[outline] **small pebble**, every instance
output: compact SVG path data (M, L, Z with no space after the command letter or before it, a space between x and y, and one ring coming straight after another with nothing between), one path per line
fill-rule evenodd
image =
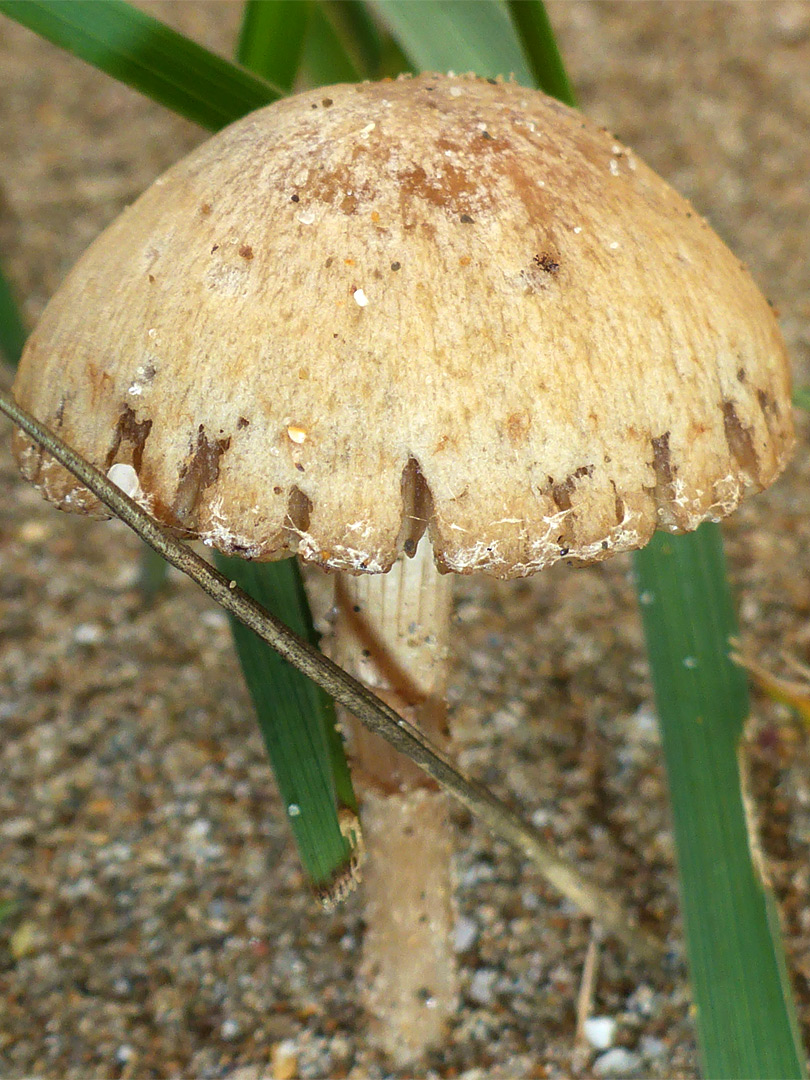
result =
M14 841L29 839L35 836L37 831L35 822L32 819L23 817L16 817L0 823L0 834L6 839Z
M609 1050L594 1061L592 1068L594 1075L608 1077L625 1077L635 1072L642 1065L642 1060L639 1055L621 1047L617 1047Z
M493 992L495 982L497 978L497 971L490 968L480 968L474 972L469 989L469 997L478 1004L485 1005L492 1004L494 997Z
M504 708L496 711L492 717L493 726L496 731L504 734L515 730L521 725L521 718L515 712L508 708Z
M630 718L630 735L645 739L658 739L659 730L656 712L651 701L646 701L640 705Z
M655 994L652 988L647 984L642 983L630 995L627 1000L627 1009L643 1017L649 1017L653 1015L655 1004Z
M90 623L84 623L76 626L73 633L74 640L79 644L86 645L94 644L101 640L103 636L103 629L98 624Z
M535 889L527 888L521 892L521 902L523 907L528 911L539 911L543 906L543 901Z
M186 830L187 837L191 840L205 838L211 833L211 822L206 819L198 818L189 825Z
M478 938L479 930L478 925L471 919L463 916L458 919L455 927L454 938L454 950L458 953L462 953L470 949Z
M273 1045L271 1052L272 1080L295 1080L299 1073L298 1064L298 1054L297 1047L294 1041L289 1038Z
M617 1023L612 1017L604 1016L586 1018L583 1027L583 1031L588 1042L594 1049L605 1050L612 1046L615 1038Z
M23 523L20 529L20 537L23 542L30 544L40 543L48 537L49 531L47 527L38 521L30 521Z
M40 937L36 924L29 919L20 924L11 936L9 943L9 952L14 960L18 960L34 952L37 946L37 942Z
M652 1059L660 1058L666 1054L668 1049L667 1045L663 1040L653 1036L643 1035L639 1041L639 1049L641 1053L645 1058Z
M131 845L121 842L106 843L105 838L105 855L108 861L124 864L129 864L132 860L133 854Z

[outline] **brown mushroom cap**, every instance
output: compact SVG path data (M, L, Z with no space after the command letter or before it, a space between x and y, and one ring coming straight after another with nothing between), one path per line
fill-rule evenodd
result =
M134 467L145 499L160 520L225 552L267 560L292 552L334 569L383 571L428 528L440 569L510 576L529 574L563 557L588 561L646 544L655 528L687 530L733 511L748 489L763 489L781 472L792 445L788 362L776 320L746 270L688 204L626 148L575 111L522 86L467 77L426 75L392 81L320 88L260 109L218 134L166 172L95 241L57 292L28 344L15 387L18 400L106 471L117 461ZM16 448L23 473L64 508L98 511L100 506L64 471L19 435Z

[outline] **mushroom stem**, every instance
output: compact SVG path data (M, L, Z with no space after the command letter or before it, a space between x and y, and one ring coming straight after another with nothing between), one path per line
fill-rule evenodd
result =
M354 775L361 793L364 840L368 856L363 872L366 924L362 967L373 1040L401 1065L421 1055L427 1047L439 1044L458 1003L457 975L453 947L452 833L446 796L415 765L344 712L342 717L349 741ZM450 578L437 572L428 536L423 536L412 559L401 556L387 575L340 576L336 581L335 660L424 732L445 749L448 742L445 698L451 598Z

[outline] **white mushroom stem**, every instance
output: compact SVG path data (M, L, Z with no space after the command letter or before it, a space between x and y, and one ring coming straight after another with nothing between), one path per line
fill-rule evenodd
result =
M457 977L453 946L452 838L446 796L410 762L344 712L353 770L361 792L361 814L367 857L362 871L367 923L362 966L374 1041L402 1064L419 1056L426 1048L440 1043L457 1005ZM438 574L426 535L420 540L413 558L401 557L387 575L340 576L336 582L335 660L444 748L448 741L445 700L451 595L449 576Z

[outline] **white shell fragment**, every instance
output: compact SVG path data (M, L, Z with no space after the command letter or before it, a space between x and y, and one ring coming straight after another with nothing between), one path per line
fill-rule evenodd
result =
M110 467L107 473L107 478L126 494L129 498L134 498L141 493L141 489L138 475L132 465L121 463L116 463Z
M336 570L383 572L427 530L440 569L521 577L560 559L591 561L644 545L657 527L680 532L732 512L747 492L768 486L783 468L792 445L788 364L776 319L748 273L686 201L613 138L577 112L517 84L431 74L392 81L322 88L277 102L223 130L168 171L97 239L53 298L26 348L15 387L17 399L105 471L130 467L157 517L181 536L201 537L226 553L268 559L293 553ZM96 500L19 434L16 451L23 473L64 508L98 512ZM318 418L308 433L290 421L297 417Z

